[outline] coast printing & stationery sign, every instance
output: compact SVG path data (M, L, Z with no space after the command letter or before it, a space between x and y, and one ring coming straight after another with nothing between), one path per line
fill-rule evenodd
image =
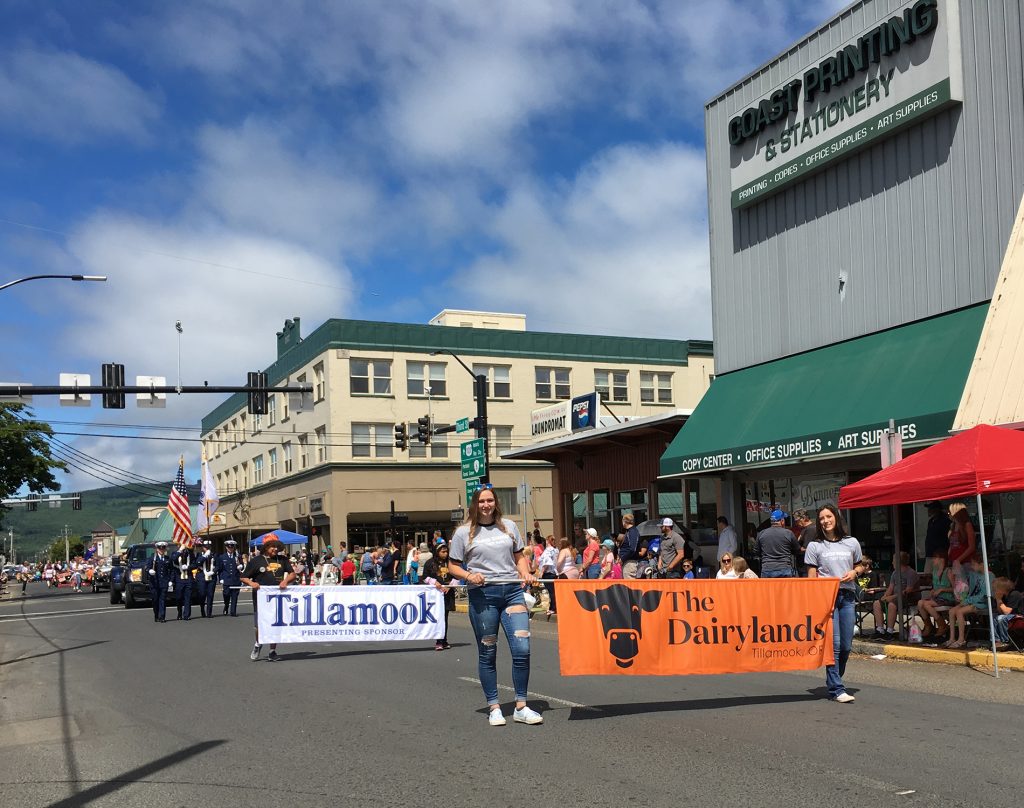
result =
M328 587L310 586L288 588L262 587L257 591L258 605L258 634L260 643L428 640L435 640L444 637L444 607L443 594L432 586L392 586Z
M724 132L730 145L732 208L742 208L796 180L804 178L833 161L844 159L864 146L963 99L958 0L906 0L891 16L859 33L819 62L810 65L762 98L733 114Z

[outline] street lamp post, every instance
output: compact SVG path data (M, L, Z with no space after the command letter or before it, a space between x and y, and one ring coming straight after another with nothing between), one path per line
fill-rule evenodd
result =
M489 464L486 460L489 456L487 434L487 404L488 378L486 374L476 374L461 358L451 351L446 349L440 349L430 352L431 357L444 353L455 359L474 379L474 388L477 404L476 429L476 437L484 441L485 472L480 479L480 484L486 484L490 482L489 473Z
M70 275L52 274L45 274L41 275L35 275L22 278L0 285L0 291L15 285L29 281L43 279L63 279L75 281L86 281L103 282L107 281L107 276L74 274Z

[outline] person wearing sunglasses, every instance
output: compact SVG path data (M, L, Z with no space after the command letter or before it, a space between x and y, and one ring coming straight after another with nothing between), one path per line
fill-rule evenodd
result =
M726 578L736 578L736 571L732 567L732 556L727 554L718 561L718 574L714 577L719 579Z
M695 575L693 569L693 563L689 560L684 560L681 566L683 579L694 579Z
M469 615L477 643L479 677L487 703L490 726L503 726L507 723L499 703L496 665L498 628L500 624L508 642L512 658L512 680L516 697L513 719L516 723L541 724L543 717L528 706L526 701L530 670L530 640L529 615L523 588L537 582L524 552L525 544L514 522L503 518L500 506L491 485L477 489L468 506L467 520L454 533L450 546L449 571L453 578L466 582L468 586Z

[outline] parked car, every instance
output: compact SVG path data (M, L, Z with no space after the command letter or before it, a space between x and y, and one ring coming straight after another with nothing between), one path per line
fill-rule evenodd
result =
M146 571L155 552L155 543L148 542L130 546L125 552L126 564L116 563L111 569L109 577L110 581L110 604L117 604L123 600L125 607L129 609L138 605L151 603L152 598L148 576ZM193 586L191 599L194 604L199 602L198 586ZM176 603L175 591L170 591L167 597L167 604L172 605Z

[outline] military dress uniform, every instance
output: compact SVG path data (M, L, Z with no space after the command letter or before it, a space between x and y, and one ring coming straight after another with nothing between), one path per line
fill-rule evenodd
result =
M195 580L199 590L201 613L203 617L212 617L213 602L217 580L216 575L216 568L217 558L212 551L211 542L207 539L204 543L204 551L196 557L197 569Z
M216 571L217 577L221 584L223 597L223 613L233 617L237 615L237 606L239 594L239 588L242 584L240 574L243 568L241 556L237 551L236 546L232 540L226 543L227 552L217 556Z
M190 548L182 547L174 556L174 582L177 610L177 619L191 620L191 598L194 581L193 577L197 568L195 552Z
M166 598L169 587L174 578L175 571L172 559L169 555L155 553L148 567L147 574L151 591L155 622L165 622Z

